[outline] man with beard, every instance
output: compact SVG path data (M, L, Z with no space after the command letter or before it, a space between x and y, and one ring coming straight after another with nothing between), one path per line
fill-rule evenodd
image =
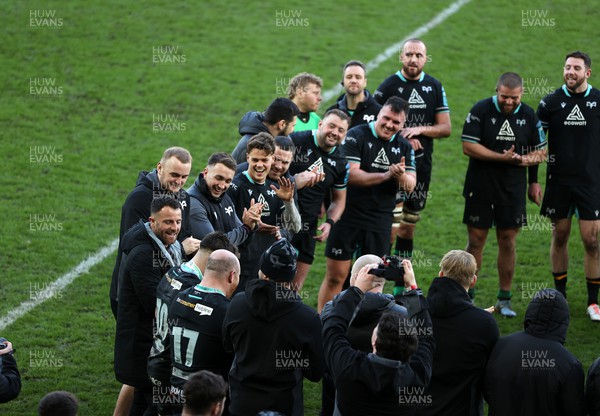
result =
M297 123L295 127L295 131L313 130L317 128L320 118L316 113L322 100L321 94L322 84L322 79L314 74L303 72L295 76L289 81L287 93L288 93L288 98L296 104L299 110Z
M258 268L256 260L272 243L283 236L290 235L290 232L298 232L300 228L300 215L294 201L294 184L288 179L284 177L279 177L277 183L268 179L268 174L272 164L275 147L273 137L266 133L259 133L248 141L247 152L248 170L237 174L234 178L228 193L234 203L238 217L255 202L263 205L259 226L259 230L239 246L240 251L241 275L237 291L243 291L248 280L257 278Z
M246 113L240 121L239 126L239 132L242 136L232 153L232 156L238 164L246 161L246 147L249 139L253 136L261 132L265 132L275 137L281 135L286 136L293 132L295 128L299 111L298 107L292 100L285 98L277 98L271 103L263 113L255 111Z
M527 224L525 205L527 188L526 166L537 165L545 160L546 139L540 123L532 108L521 102L523 82L519 74L508 72L500 76L496 89L497 95L480 101L470 110L463 128L462 137L463 152L470 158L463 191L465 202L463 223L467 225L468 237L467 251L475 257L478 271L481 270L483 252L489 229L495 226L498 245L497 265L499 280L499 289L496 311L507 318L516 316L511 304L511 290L516 258L516 237L521 227ZM530 196L539 186L530 175Z
M157 287L164 273L169 269L181 265L183 255L181 245L177 239L181 225L181 207L179 201L167 196L152 199L149 222L140 221L124 235L122 243L122 262L119 272L118 305L114 355L114 367L116 379L124 385L135 389L130 415L140 415L152 409L152 388L146 369L148 356L153 340L153 323L155 308Z
M349 128L374 121L381 107L366 88L367 84L366 69L365 65L361 61L355 60L351 60L344 65L343 72L343 78L341 84L345 88L345 93L338 97L337 102L326 110L338 109L347 114L350 118L350 124Z
M402 192L398 197L398 204L395 214L395 222L392 237L396 236L395 254L408 258L412 257L414 235L416 224L420 219L420 213L425 207L428 198L432 167L433 140L448 137L451 133L451 123L449 109L444 89L440 81L422 71L428 59L425 43L418 39L409 39L403 45L400 56L401 70L384 80L374 94L376 100L381 104L391 96L398 96L409 102L410 113L406 121L406 126L401 133L409 142L415 151L416 169L418 181L414 192L407 194ZM402 291L402 285L397 283L395 292Z
M349 177L345 209L339 221L335 224L328 237L325 252L327 259L327 271L318 295L318 311L341 290L349 271L352 257L357 249L362 253L369 253L382 256L389 251L389 239L396 194L399 189L409 192L414 189L416 181L414 153L409 143L398 133L403 127L408 111L408 103L398 97L391 97L380 110L376 121L349 129L343 145L343 151L349 163Z
M262 208L262 204L253 203L241 213L240 218L236 214L233 202L227 192L235 175L236 162L228 153L214 153L210 157L206 168L201 172L193 185L188 190L191 202L190 221L193 235L201 239L206 235L216 230L224 232L232 243L237 246L243 243L253 230L257 228Z
M345 208L347 182L349 166L345 157L339 147L346 135L350 118L340 110L334 109L327 112L319 123L317 130L311 130L293 133L291 137L296 147L296 155L290 169L291 174L300 175L304 172L314 172L323 179L311 187L304 187L298 191L298 202L303 226L301 231L293 237L292 243L299 251L297 271L293 284L296 290L300 290L313 262L316 243L326 241L335 222L339 220ZM331 192L332 197L327 212L327 220L318 228L318 219L324 199Z
M552 220L552 239L550 251L552 271L556 288L566 297L568 259L568 242L570 234L573 212L577 214L581 238L585 249L584 258L584 268L587 285L588 299L587 313L593 321L600 321L600 309L598 305L598 294L600 286L600 249L598 243L598 235L600 231L600 164L597 159L600 152L600 90L591 87L587 81L591 74L591 58L586 54L577 50L566 56L563 72L564 85L542 99L537 111L543 127L548 132L549 158L545 193L540 213Z

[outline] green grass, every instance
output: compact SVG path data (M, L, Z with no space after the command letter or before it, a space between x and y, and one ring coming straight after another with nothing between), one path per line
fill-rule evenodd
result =
M343 5L310 1L266 2L210 2L144 2L13 2L4 6L0 21L4 36L1 56L3 93L0 97L1 144L3 159L0 213L6 220L2 228L2 266L0 317L32 296L30 290L55 280L117 237L121 205L136 181L137 172L155 165L163 149L174 144L189 148L194 156L193 175L197 175L213 151L234 149L239 119L249 109L264 109L278 93L277 83L305 70L322 76L327 91L339 82L342 65L349 59L370 60L442 11L451 1L428 0L397 5L379 0ZM417 276L426 288L437 273L437 262L446 251L466 245L466 229L461 223L463 204L461 194L467 160L462 154L459 138L464 117L475 102L493 94L496 80L501 72L512 71L555 87L561 86L562 57L570 50L583 49L597 60L600 50L596 41L598 9L586 1L531 1L520 7L509 1L486 2L475 0L424 36L432 60L425 69L443 82L451 104L453 136L436 144L431 198L417 229L416 248L422 256ZM33 414L40 398L49 390L66 389L75 393L82 401L82 414L110 415L119 389L112 372L114 321L109 309L108 290L114 254L75 281L69 288L5 329L1 335L13 341L25 384L18 400L0 407L3 415ZM517 320L498 320L503 335L522 329L528 285L551 285L548 254L550 232L545 228L520 233L514 291ZM581 242L576 231L572 234L569 296L573 314L567 344L587 368L596 355L597 328L586 319ZM497 287L495 240L491 237L485 250L477 301L482 307L494 304ZM315 307L318 289L324 273L323 246L318 246L318 256L305 288L309 296L308 303ZM60 28L29 28L30 10L53 10L63 23ZM553 27L522 27L522 9L546 10L555 23ZM152 130L153 115L176 115L186 131L159 133ZM31 96L30 78L48 78L62 88L62 95ZM275 24L277 10L296 10L309 22L308 27L280 27ZM369 88L373 91L384 78L399 69L396 56L369 73ZM181 63L153 63L153 46L176 46ZM320 400L318 385L306 382L306 414L316 414ZM31 163L32 146L52 147L38 156L54 157L58 163ZM61 230L32 232L32 216L55 216L44 224ZM542 91L525 94L524 101L536 107ZM531 203L527 208L535 223L538 211ZM39 365L29 357L53 356Z

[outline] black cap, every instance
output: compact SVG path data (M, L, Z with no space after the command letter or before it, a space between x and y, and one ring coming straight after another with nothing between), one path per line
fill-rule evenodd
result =
M282 282L291 282L295 276L297 260L297 254L296 250L290 242L286 239L282 238L271 245L262 255L259 262L259 268L270 280Z

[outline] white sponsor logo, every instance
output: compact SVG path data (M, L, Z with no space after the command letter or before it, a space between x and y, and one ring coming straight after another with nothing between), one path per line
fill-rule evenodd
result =
M582 126L585 126L587 123L578 105L575 105L568 116L567 117L564 123L564 125Z
M515 136L511 127L508 121L509 120L505 120L496 139L496 140L509 141L515 141Z
M196 304L194 308L194 311L199 312L200 316L205 315L209 316L212 315L213 309L204 305L198 304Z
M410 103L410 108L426 108L426 104L422 98L418 93L416 89L414 90L413 90L408 101L409 105Z
M233 212L233 207L229 206L225 208L225 213L229 215L230 217Z
M374 164L375 164L379 163L384 165L389 166L390 163L388 158L383 148L379 150L379 152L375 160L374 159Z

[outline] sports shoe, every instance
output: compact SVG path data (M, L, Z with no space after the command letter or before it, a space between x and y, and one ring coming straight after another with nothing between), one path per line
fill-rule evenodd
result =
M499 313L503 316L507 318L512 318L516 317L516 313L513 309L512 311L511 301L509 300L498 300L497 304L495 306L495 311Z
M596 304L590 304L587 309L587 313L592 321L600 321L600 307Z

